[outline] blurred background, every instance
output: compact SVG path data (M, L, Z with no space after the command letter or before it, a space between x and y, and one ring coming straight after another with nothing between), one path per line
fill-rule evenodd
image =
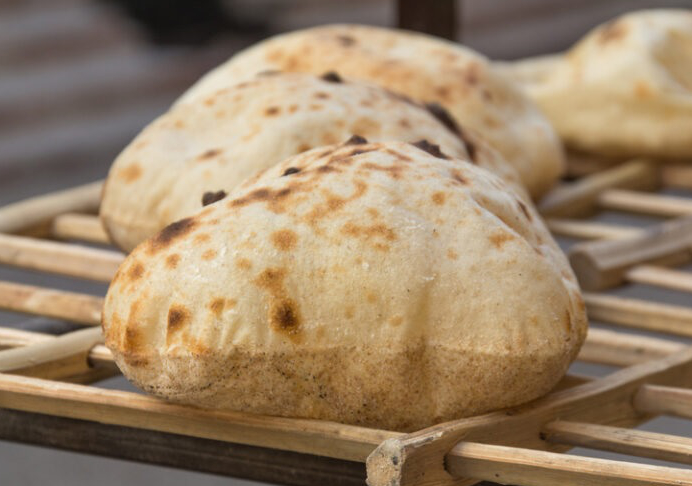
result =
M177 96L199 76L240 49L273 34L329 22L353 22L395 27L399 14L396 0L205 0L0 0L0 204L28 195L103 177L114 157L143 126L165 110ZM692 6L692 1L617 0L606 2L595 0L469 0L456 2L456 39L490 57L508 59L558 51L566 48L593 26L628 10L647 7ZM415 10L405 23L410 27L417 27L415 1L400 2ZM426 13L434 2L417 2Z
M494 59L511 59L554 52L567 48L592 27L626 11L649 7L692 7L692 1L596 0L459 0L455 5L455 21L441 26L418 25L421 9L435 8L435 2L425 2L382 0L217 0L213 1L145 0L0 0L0 204L105 177L114 157L142 127L164 111L198 77L239 50L270 35L319 24L341 22L421 28L444 34L452 32L455 39ZM67 485L97 483L101 486L125 484L211 485L252 483L4 442L0 442L0 485ZM103 286L49 277L38 284L101 294L106 290ZM46 323L0 312L4 324L38 330ZM19 271L3 267L0 278L21 282L31 278ZM103 385L127 389L127 383L121 380ZM675 422L662 425L664 429L675 429Z

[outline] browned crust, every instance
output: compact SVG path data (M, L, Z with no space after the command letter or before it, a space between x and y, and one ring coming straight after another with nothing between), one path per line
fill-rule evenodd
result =
M169 353L164 357L150 354L146 356L147 367L137 366L131 357L116 348L115 356L119 365L130 379L145 391L166 399L211 408L235 410L261 414L322 419L391 430L416 430L441 422L525 403L550 391L563 375L569 359L566 348L555 354L519 357L508 355L468 353L464 350L443 346L412 345L407 347L369 347L308 350L296 347L292 350L267 352L238 348L192 356Z

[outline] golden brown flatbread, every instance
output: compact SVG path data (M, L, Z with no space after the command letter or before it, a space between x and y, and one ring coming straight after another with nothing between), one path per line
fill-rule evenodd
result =
M692 12L685 10L645 10L624 15L594 29L564 55L507 64L501 70L524 85L526 91L541 107L567 145L583 151L610 156L637 156L646 155L665 158L692 158L692 29Z
M445 107L462 127L476 131L514 167L531 195L537 198L551 188L563 171L564 159L560 142L548 120L522 92L520 88L494 70L485 58L468 48L436 38L410 32L360 25L331 25L307 29L276 36L240 52L205 76L181 98L181 103L203 98L228 85L252 78L258 71L275 70L321 74L332 69L344 76L370 81L417 100L438 103Z
M298 73L268 73L249 81L224 87L205 97L178 104L145 129L114 162L107 180L101 207L101 218L113 241L127 251L172 222L194 213L215 195L229 191L246 178L291 156L315 147L342 141L354 134L373 140L400 140L413 142L423 139L440 146L446 153L472 161L500 175L521 192L518 176L513 168L471 130L460 127L440 105L422 106L378 86L341 78L333 72L321 77Z
M452 157L431 143L368 143L357 139L341 145L317 148L293 157L248 180L225 197L165 229L136 248L122 264L108 291L103 314L106 342L126 377L149 393L183 403L264 414L322 419L396 430L418 429L439 422L526 402L546 393L560 380L584 339L587 323L577 284L565 259L533 208L520 200L502 180L487 171Z

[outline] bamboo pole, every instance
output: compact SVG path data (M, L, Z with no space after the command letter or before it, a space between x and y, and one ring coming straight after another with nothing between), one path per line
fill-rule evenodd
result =
M0 374L0 407L146 429L278 449L358 461L364 461L368 454L382 441L398 433L322 421L263 416L246 413L203 409L165 402L148 396L127 392L55 382L30 377Z
M73 244L62 243L18 236L0 234L0 263L12 265L30 269L50 272L104 282L110 282L125 256L119 252L108 250L96 249Z
M99 366L89 359L92 350L102 339L100 328L94 327L64 334L58 337L50 337L46 340L22 347L0 351L0 370L5 372L54 380L59 380L80 383L90 383L116 375L120 372L112 361L106 362L106 366Z
M57 338L56 336L48 334L28 331L5 327L0 327L0 350L10 348L14 348L33 345L41 343L49 342ZM89 363L99 367L108 367L113 369L115 367L112 354L106 346L99 344L95 344L89 351L88 357Z
M51 317L89 325L100 325L101 311L103 304L103 298L71 292L61 291L32 286L0 281L0 309Z
M683 350L686 346L681 343L669 340L636 335L629 333L612 331L590 327L586 340L580 351L577 359L586 362L615 366L629 366L664 357Z
M544 217L566 217L586 215L594 211L601 193L610 188L624 188L650 190L658 187L658 170L655 165L644 159L636 159L611 169L596 173L583 178L575 182L558 187L544 197L539 205L539 210Z
M584 293L584 299L590 319L603 322L622 325L647 330L674 334L681 336L692 337L692 308L647 301L636 299L618 297L610 295L591 293Z
M672 217L683 216L692 214L692 201L688 198L655 194L649 194L644 192L638 191L619 189L608 189L599 194L598 198L598 205L604 209L616 210L640 213L650 215L666 217Z
M625 273L624 278L629 282L656 286L664 288L692 293L692 274L685 271L670 269L663 267L651 265L639 265L630 269Z
M637 265L650 262L667 263L672 261L676 263L689 260L692 243L692 217L686 217L664 222L646 230L636 236L623 239L585 242L572 247L569 253L570 262L583 289L588 290L600 290L618 285L623 282L628 271Z
M94 212L98 210L103 181L97 181L88 184L27 199L0 208L0 233L16 233L34 227L51 220L61 214L68 212Z
M582 422L556 421L546 425L542 431L547 435L546 439L551 442L614 452L624 454L686 464L692 464L692 439L673 435L656 433L609 426L597 425Z
M461 443L455 447L454 454L447 456L447 469L453 477L467 477L506 484L514 484L524 486L567 486L602 485L615 486L692 485L692 476L688 470L593 458L485 444L471 443ZM408 480L397 483L401 486L412 486L423 483ZM424 483L427 484L446 484L451 485L459 483Z
M9 372L28 368L60 360L75 355L84 355L84 361L86 365L86 358L90 349L103 342L103 338L100 327L93 327L67 333L55 338L18 348L0 351L0 372Z
M552 233L562 236L583 239L603 239L612 240L639 236L644 231L643 229L611 224L570 219L548 218L546 224Z
M672 415L685 418L692 419L692 390L690 389L667 386L653 385L647 384L640 388L634 398L634 407L642 413L659 414Z
M59 239L69 239L85 241L95 243L106 244L110 243L109 238L104 229L99 218L91 215L75 213L66 213L57 216L52 222L51 231L52 236Z

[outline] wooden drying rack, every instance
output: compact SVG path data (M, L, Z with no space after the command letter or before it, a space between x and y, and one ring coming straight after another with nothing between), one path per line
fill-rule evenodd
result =
M206 410L172 404L134 393L98 388L90 384L119 373L107 348L100 344L101 297L0 281L0 309L61 319L82 325L83 329L56 336L0 327L0 429L0 438L250 479L297 485L362 485L367 472L370 485L464 485L482 480L538 486L597 484L620 485L668 484L692 485L690 470L576 456L563 453L575 445L692 465L692 439L629 429L662 413L692 419L692 371L692 348L673 340L641 336L625 330L630 327L692 338L692 308L608 295L600 290L632 281L692 293L692 275L673 268L690 260L692 225L683 215L692 214L692 200L655 193L666 186L692 189L692 167L655 165L644 160L633 160L598 171L603 165L581 162L570 167L577 180L563 185L545 198L540 208L554 234L593 241L578 244L570 254L576 270L592 290L584 292L590 319L622 326L622 332L592 328L578 360L613 366L619 369L604 378L568 375L550 395L525 406L440 425L410 434L316 421ZM109 243L96 216L101 186L100 182L0 207L0 263L108 283L124 256L118 250L89 248L77 242ZM667 217L667 222L648 230L593 222L585 218L600 209L614 209Z

